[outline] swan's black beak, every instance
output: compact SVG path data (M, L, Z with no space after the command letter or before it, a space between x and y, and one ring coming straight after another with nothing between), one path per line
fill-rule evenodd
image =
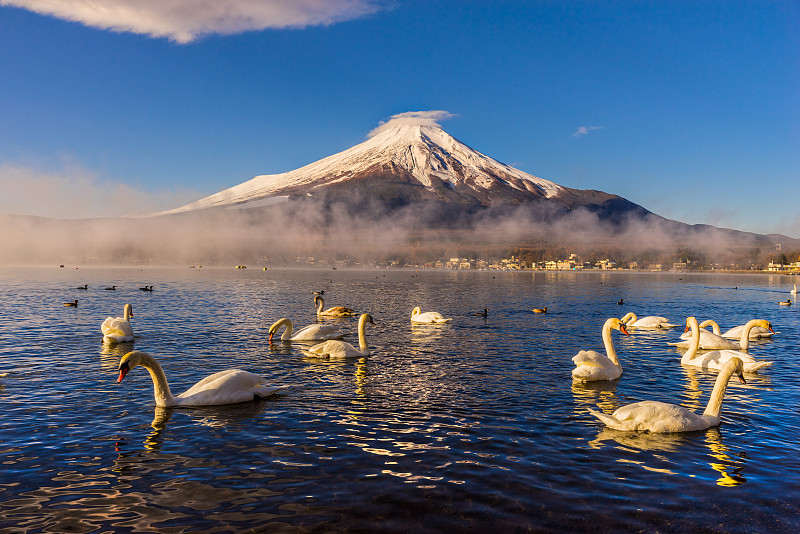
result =
M744 384L748 384L747 383L743 375L741 374L738 375L738 376L740 383Z
M119 369L120 373L116 383L120 383L122 381L129 371L129 367L127 362L123 362L119 367Z

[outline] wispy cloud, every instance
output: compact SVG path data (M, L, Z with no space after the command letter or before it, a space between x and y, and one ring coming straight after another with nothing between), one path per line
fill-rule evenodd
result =
M383 9L387 4L386 0L219 0L209 1L187 0L0 0L0 5L20 7L37 13L77 22L97 28L148 35L152 37L166 38L179 43L189 43L203 36L214 34L233 34L270 28L300 28L310 26L332 24L365 16Z
M5 164L0 166L0 214L17 214L68 219L72 218L113 217L139 214L170 208L201 196L197 191L172 192L168 191L148 192L102 178L98 173L71 164L56 172L48 172Z
M572 134L572 137L577 137L589 134L590 131L602 129L604 128L601 126L580 126L575 133Z
M371 131L368 135L370 138L388 129L401 125L413 125L434 126L439 127L439 122L457 116L445 110L430 110L428 111L414 111L397 114L392 116L386 121L381 121L378 126Z

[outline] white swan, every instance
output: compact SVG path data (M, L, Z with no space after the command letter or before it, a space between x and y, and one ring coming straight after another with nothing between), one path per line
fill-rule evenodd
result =
M660 329L673 328L679 326L678 324L671 324L667 318L658 316L648 316L639 318L632 312L628 312L621 320L625 323L627 328L656 329Z
M119 369L120 373L117 382L121 382L130 370L137 366L141 366L148 370L154 383L154 394L156 405L161 407L184 406L199 406L220 405L251 401L257 398L268 397L287 386L267 386L263 377L249 372L237 369L230 369L213 374L198 382L188 390L176 397L172 396L164 371L157 361L150 355L142 352L134 351L126 354L120 359Z
M685 432L703 430L720 424L720 415L723 398L732 374L736 373L741 383L746 383L743 375L743 365L741 360L733 357L723 368L718 376L703 415L699 416L690 410L678 405L656 401L646 401L630 404L619 408L610 415L590 409L590 412L609 427L617 430L630 431L647 431L658 433Z
M105 319L101 325L101 330L104 336L103 342L114 343L128 342L134 340L134 336L130 320L133 316L132 307L129 303L124 305L124 317L109 317Z
M329 325L313 324L305 327L293 334L293 324L291 320L287 318L282 318L275 322L269 329L269 342L271 343L274 335L284 326L286 327L281 337L281 341L315 341L341 338L345 335L338 331L338 326L334 325Z
M699 326L699 349L704 350L747 350L749 343L743 346L741 341L737 342L724 338L721 334L719 325L714 321L709 319L702 322ZM668 345L686 349L690 347L693 334L690 330L688 323L683 334L680 336L683 341L679 342L669 342ZM708 325L712 326L713 333L705 329Z
M759 326L755 326L750 329L749 338L751 340L755 340L763 338L770 338L776 333L772 330ZM745 328L746 328L746 324L733 327L726 332L721 336L730 339L740 339Z
M606 354L602 354L592 350L582 350L571 359L577 366L572 372L573 380L578 381L614 380L622 374L622 369L613 345L611 334L612 329L618 330L624 334L629 335L623 322L616 318L610 318L605 321L602 331L602 338L604 343Z
M696 355L700 342L699 327L695 317L687 317L687 328L691 328L692 334L691 345L681 359L681 364L706 369L722 369L730 359L737 358L743 362L745 372L755 372L759 369L773 364L773 362L755 360L750 354L733 350L717 350ZM742 335L741 342L745 351L749 348L749 330L756 325L771 329L771 324L766 320L755 319L748 322Z
M374 324L372 317L368 314L364 312L359 319L358 327L359 349L349 343L339 340L329 340L314 346L307 350L302 350L304 355L316 358L332 359L368 356L370 353L366 340L365 330L367 323Z
M452 320L449 318L445 318L438 312L421 312L421 307L416 307L412 310L411 317L411 321L416 323L437 324L446 323Z
M320 316L343 317L347 317L356 315L355 311L349 308L342 306L336 306L323 311L324 305L324 298L318 295L314 297L314 302L317 308L317 315Z

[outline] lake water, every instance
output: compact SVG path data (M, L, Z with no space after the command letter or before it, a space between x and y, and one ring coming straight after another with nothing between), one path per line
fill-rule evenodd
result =
M67 268L0 268L0 371L9 374L0 381L0 530L6 532L461 532L494 531L796 532L800 526L800 319L797 308L777 305L788 298L793 277L747 275L434 271ZM625 371L618 381L578 386L571 381L572 357L581 349L603 350L600 330L606 318L627 313L662 315L682 325L687 315L715 319L724 330L757 317L771 320L778 335L751 348L754 357L776 362L743 385L730 381L719 428L673 436L609 431L586 410L597 407L609 413L621 405L647 399L674 402L702 413L717 374L681 367L678 352L666 344L677 339L684 329L612 335ZM118 359L134 347L158 358L176 395L210 373L236 366L290 387L269 399L221 407L156 409L151 380L145 369L135 368L122 383L116 384ZM346 361L317 361L302 356L300 344L267 343L269 324L286 316L302 327L315 321L312 292L325 290L326 306L343 305L371 313L377 324L366 327L372 356ZM126 302L133 304L135 342L111 348L103 346L99 326L108 315L119 316ZM415 305L454 318L444 326L412 326L408 318ZM337 320L355 345L357 318ZM470 314L488 307L487 318ZM77 309L62 305L78 298ZM546 315L530 311L547 305ZM137 289L152 284L152 294Z

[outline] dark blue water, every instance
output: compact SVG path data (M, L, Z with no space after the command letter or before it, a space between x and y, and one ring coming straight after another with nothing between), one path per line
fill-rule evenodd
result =
M397 271L181 269L82 269L0 269L0 374L0 446L0 530L14 532L262 531L267 532L428 532L523 531L794 532L800 524L800 322L797 307L777 306L789 296L790 278L761 275ZM609 431L586 410L599 407L609 413L622 404L649 399L677 403L702 413L717 374L680 366L680 353L667 346L683 329L613 336L625 373L615 382L578 386L571 381L572 357L581 349L603 350L600 331L606 318L627 313L664 316L682 325L687 315L715 319L724 330L756 317L770 320L778 333L772 341L754 344L749 353L776 362L743 385L730 382L719 428L674 436ZM118 358L134 347L160 360L175 395L210 373L236 366L268 377L270 383L290 385L281 394L264 400L223 407L156 409L148 372L135 368L121 384L116 384ZM344 361L319 361L304 357L299 344L267 343L267 329L277 318L290 317L299 328L315 321L312 291L325 290L326 306L343 305L371 313L377 324L367 328L370 357ZM99 325L108 315L119 316L126 301L133 305L135 342L112 348L103 346ZM412 326L409 318L414 305L454 318L444 326ZM338 320L354 345L357 318ZM63 302L76 299L78 308L64 308ZM470 315L488 307L488 318ZM547 305L546 315L530 311ZM152 294L138 290L153 284Z

